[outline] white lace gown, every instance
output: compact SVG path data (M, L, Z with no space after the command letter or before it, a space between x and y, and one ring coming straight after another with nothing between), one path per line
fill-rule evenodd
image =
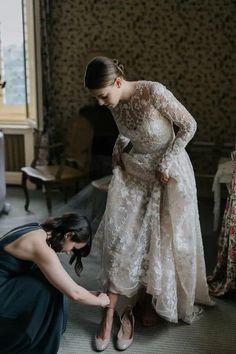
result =
M133 148L129 153L122 152L123 169L119 166L114 169L108 192L106 209L96 235L102 242L102 264L100 276L104 288L129 297L133 296L141 286L145 286L147 293L151 294L156 312L169 321L177 323L179 318L188 323L196 319L199 313L199 309L194 303L212 305L208 291L196 193L196 189L193 169L185 147L196 131L196 122L180 102L161 83L146 81L138 81L134 93L128 101L119 103L112 112L120 133L114 148L114 152L123 150L131 140ZM171 177L167 185L163 185L155 176L155 170L168 171ZM173 128L173 123L179 127L176 137Z

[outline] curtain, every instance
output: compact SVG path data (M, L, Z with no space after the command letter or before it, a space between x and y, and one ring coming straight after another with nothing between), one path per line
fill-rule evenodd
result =
M40 137L36 137L40 140L40 145L43 146L51 144L55 141L55 131L56 127L54 119L53 97L52 92L51 67L51 61L52 43L50 34L52 26L52 21L51 0L40 0L40 11L41 33L41 45L42 67L42 74L43 96L43 130L40 134ZM39 152L38 163L41 164L47 164L49 159L52 157L48 155L48 151L42 148Z

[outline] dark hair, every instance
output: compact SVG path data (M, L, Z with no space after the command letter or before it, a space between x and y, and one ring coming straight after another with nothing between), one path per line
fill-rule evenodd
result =
M111 59L103 56L99 56L92 59L88 64L86 68L84 81L85 85L88 89L98 89L106 87L113 84L117 77L124 77L124 69L123 65L119 63L118 59Z
M71 265L76 259L75 268L75 272L77 273L78 277L83 269L81 257L86 257L90 253L92 241L92 233L90 224L88 220L85 216L81 216L75 213L66 213L59 217L50 217L43 223L41 225L45 231L51 233L50 238L47 239L47 242L50 246L55 252L59 252L62 250L65 240L64 236L69 232L72 232L71 240L78 243L87 243L82 249L76 249L72 250L73 253L70 260Z

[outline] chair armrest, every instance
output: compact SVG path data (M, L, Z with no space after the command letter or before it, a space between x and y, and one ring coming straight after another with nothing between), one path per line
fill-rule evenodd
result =
M54 149L60 147L64 147L64 144L59 142L60 143L56 143L51 145L35 145L35 148L38 149L47 149L45 150Z

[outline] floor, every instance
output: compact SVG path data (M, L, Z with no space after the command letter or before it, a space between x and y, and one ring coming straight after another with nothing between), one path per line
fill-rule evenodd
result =
M144 329L137 318L135 329L135 339L133 345L125 352L133 354L236 354L236 296L232 294L216 300L216 307L206 308L200 320L191 325L187 325L181 322L177 325L168 323L161 319L155 327L148 329ZM69 307L68 324L67 329L62 339L59 354L85 354L94 353L93 339L101 318L101 310L90 306L80 305L70 302ZM47 215L46 203L42 192L36 190L31 192L30 213L25 212L23 193L20 187L7 187L7 200L11 205L10 215L0 215L0 230L1 234L15 226L26 222L43 220ZM65 205L63 201L63 195L58 191L53 191L53 215L58 215L66 211L77 211L86 215L93 215L93 227L97 225L104 209L106 196L103 192L99 194L92 186L87 187ZM215 264L217 235L212 230L213 220L212 213L213 205L212 198L199 197L200 220L202 229L207 271L209 274ZM97 250L93 249L92 253L84 262L84 271L79 279L75 276L74 270L68 265L68 259L66 255L60 256L61 261L68 272L78 283L93 291L99 287L96 278L99 261ZM117 317L113 329L113 338L105 353L112 354L117 352L114 346L114 339L118 329L119 322ZM98 213L94 214L94 205Z

